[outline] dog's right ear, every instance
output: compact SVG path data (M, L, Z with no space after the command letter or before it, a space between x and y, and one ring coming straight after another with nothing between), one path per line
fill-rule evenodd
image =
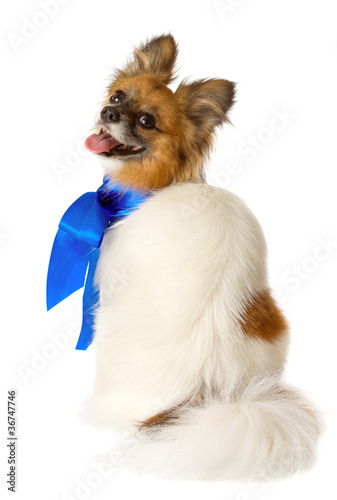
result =
M172 35L168 34L153 38L145 43L134 49L133 56L125 68L121 70L117 70L117 75L120 77L129 77L147 74L151 74L165 84L171 83L175 77L175 67L178 51L178 47L176 42Z

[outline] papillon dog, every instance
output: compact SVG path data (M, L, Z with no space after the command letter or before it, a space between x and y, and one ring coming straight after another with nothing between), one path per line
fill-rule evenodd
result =
M205 168L216 130L226 122L235 97L235 85L231 81L215 78L182 81L175 91L170 88L175 76L177 45L171 34L153 38L135 49L125 67L115 71L95 123L95 132L85 142L87 148L102 160L106 177L123 187L150 195L133 213L106 230L100 252L95 281L100 293L100 301L95 313L95 346L97 367L93 391L85 409L96 423L132 434L136 440L130 451L124 446L123 456L131 467L168 477L195 479L229 479L279 478L307 470L313 462L321 426L319 412L307 398L283 382L282 374L288 352L289 334L288 324L272 295L267 281L265 240L258 221L243 201L230 192L206 183Z

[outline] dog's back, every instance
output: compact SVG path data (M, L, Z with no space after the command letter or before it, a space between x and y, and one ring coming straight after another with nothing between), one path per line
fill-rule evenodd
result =
M278 466L284 475L307 467L311 461L318 430L318 421L313 410L293 392L284 388L279 379L286 357L288 344L287 325L269 293L265 265L265 243L259 223L243 202L233 194L216 187L199 184L184 184L166 188L154 195L139 209L104 236L97 276L102 300L96 314L97 373L95 395L92 404L95 419L106 425L112 425L150 439L151 445L145 440L149 463L158 463L163 448L172 454L173 475L182 474L191 477L233 477L271 472ZM284 462L285 452L293 455Z

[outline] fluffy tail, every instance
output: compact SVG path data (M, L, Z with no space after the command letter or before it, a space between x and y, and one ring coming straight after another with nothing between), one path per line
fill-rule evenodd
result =
M309 401L295 390L282 387L277 378L254 380L240 388L236 387L214 397L204 397L199 405L181 405L172 413L166 424L143 426L138 436L131 440L126 439L125 444L119 454L119 463L138 472L154 474L164 477L173 477L187 479L270 479L283 477L307 470L314 460L321 424L318 412Z

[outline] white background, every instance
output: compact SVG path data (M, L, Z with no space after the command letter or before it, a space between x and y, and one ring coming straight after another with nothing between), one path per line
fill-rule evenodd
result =
M43 1L23 0L2 4L1 170L0 256L1 274L1 378L1 408L5 410L7 389L17 388L18 456L17 498L43 500L83 498L164 499L207 498L223 500L327 498L335 497L336 431L336 296L337 244L331 243L329 252L322 250L322 241L337 242L336 204L336 8L334 0L219 0L217 7L212 0L163 1L64 0L55 12L41 16ZM292 325L293 343L286 374L288 381L308 392L326 414L327 429L320 445L316 467L301 477L269 484L185 483L132 476L115 470L96 487L94 462L108 447L108 437L79 423L75 414L92 382L94 347L85 352L75 351L76 335L70 335L72 328L79 328L81 293L77 293L48 313L45 309L45 280L50 250L60 217L68 206L85 191L96 191L103 175L94 157L85 153L81 146L94 116L111 68L122 64L134 45L153 35L171 31L180 44L180 77L222 77L238 82L237 102L230 116L235 127L226 126L219 136L218 147L212 159L210 181L232 190L246 200L262 224L269 247L269 270L271 283ZM1 488L7 489L6 414L0 419ZM51 336L62 332L64 345L56 348ZM28 21L41 25L27 33ZM90 482L94 487L80 489L78 485ZM248 141L257 141L256 146L247 151ZM283 122L276 118L281 113L288 116ZM68 170L60 177L60 164Z

